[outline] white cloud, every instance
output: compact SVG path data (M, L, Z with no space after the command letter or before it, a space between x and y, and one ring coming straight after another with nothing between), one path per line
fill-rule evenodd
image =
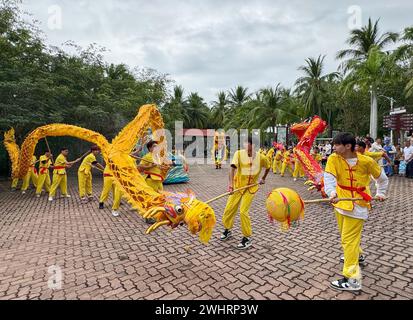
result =
M163 73L167 73L188 91L197 91L208 101L214 100L217 91L244 85L253 90L280 82L286 86L291 86L299 75L297 68L304 63L305 58L326 55L326 71L334 71L338 64L335 58L336 52L346 46L345 41L349 32L347 25L348 17L347 8L352 5L359 5L362 10L364 24L371 15L374 19L381 18L380 26L382 30L398 31L411 24L411 15L413 3L401 0L389 2L384 0L376 1L319 1L227 0L162 0L148 1L120 0L116 1L104 0L25 0L23 6L39 20L50 44L59 45L69 39L84 47L91 43L97 43L111 50L104 56L110 62L127 64L132 67L141 66L153 68ZM49 7L56 4L62 7L63 24L61 30L48 30L47 25Z

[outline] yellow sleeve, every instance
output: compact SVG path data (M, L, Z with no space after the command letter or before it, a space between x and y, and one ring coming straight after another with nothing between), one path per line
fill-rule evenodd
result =
M231 166L235 166L237 169L239 166L239 161L240 155L240 151L236 151L233 157L231 164Z
M152 154L150 153L147 154L143 157L142 158L140 162L140 165L145 165L152 164L153 160Z
M329 173L336 177L337 177L337 168L336 164L337 160L337 157L333 155L331 155L328 159L325 170L325 172Z
M261 167L263 167L267 169L270 169L271 167L271 165L268 157L263 155L261 155L260 163Z
M380 177L382 169L381 168L379 164L375 161L371 159L370 163L368 164L369 174L374 177L372 178L378 179Z
M364 154L364 155L369 157L375 160L376 161L380 160L383 156L383 152L370 152L366 151Z

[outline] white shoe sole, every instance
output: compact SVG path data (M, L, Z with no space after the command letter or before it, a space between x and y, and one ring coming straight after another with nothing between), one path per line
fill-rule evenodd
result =
M335 290L338 291L344 291L357 292L362 290L362 287L356 288L339 288L330 283L330 287Z
M230 235L225 238L220 238L221 241L226 241L233 236L232 235L231 233Z

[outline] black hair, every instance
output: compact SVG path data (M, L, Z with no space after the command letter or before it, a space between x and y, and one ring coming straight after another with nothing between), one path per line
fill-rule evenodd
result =
M96 151L100 151L100 149L97 145L93 145L90 150L92 151L90 152Z
M360 140L355 143L360 147L364 148L365 149L367 147L366 143Z
M355 137L350 133L340 133L336 135L333 140L333 145L346 145L351 144L351 151L353 152L355 151L356 141Z
M156 143L157 145L157 142L155 141L151 141L147 143L147 146L148 150L152 148Z
M60 149L60 153L61 152L69 149L66 147L64 147Z

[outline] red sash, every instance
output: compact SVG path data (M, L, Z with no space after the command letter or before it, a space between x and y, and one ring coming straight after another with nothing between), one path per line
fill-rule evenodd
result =
M357 193L362 196L362 197L365 201L370 202L372 199L372 197L364 191L366 190L366 187L348 187L340 185L337 185L342 189L348 191L356 192Z
M164 180L164 178L160 175L158 174L145 171L144 170L144 174L148 175L150 177L152 175L156 176L160 178L162 179L159 181L163 182Z
M48 168L44 167L43 167L41 168L40 169L40 174L46 174L48 172Z
M112 177L112 175L110 174L105 173L103 176L106 177Z

